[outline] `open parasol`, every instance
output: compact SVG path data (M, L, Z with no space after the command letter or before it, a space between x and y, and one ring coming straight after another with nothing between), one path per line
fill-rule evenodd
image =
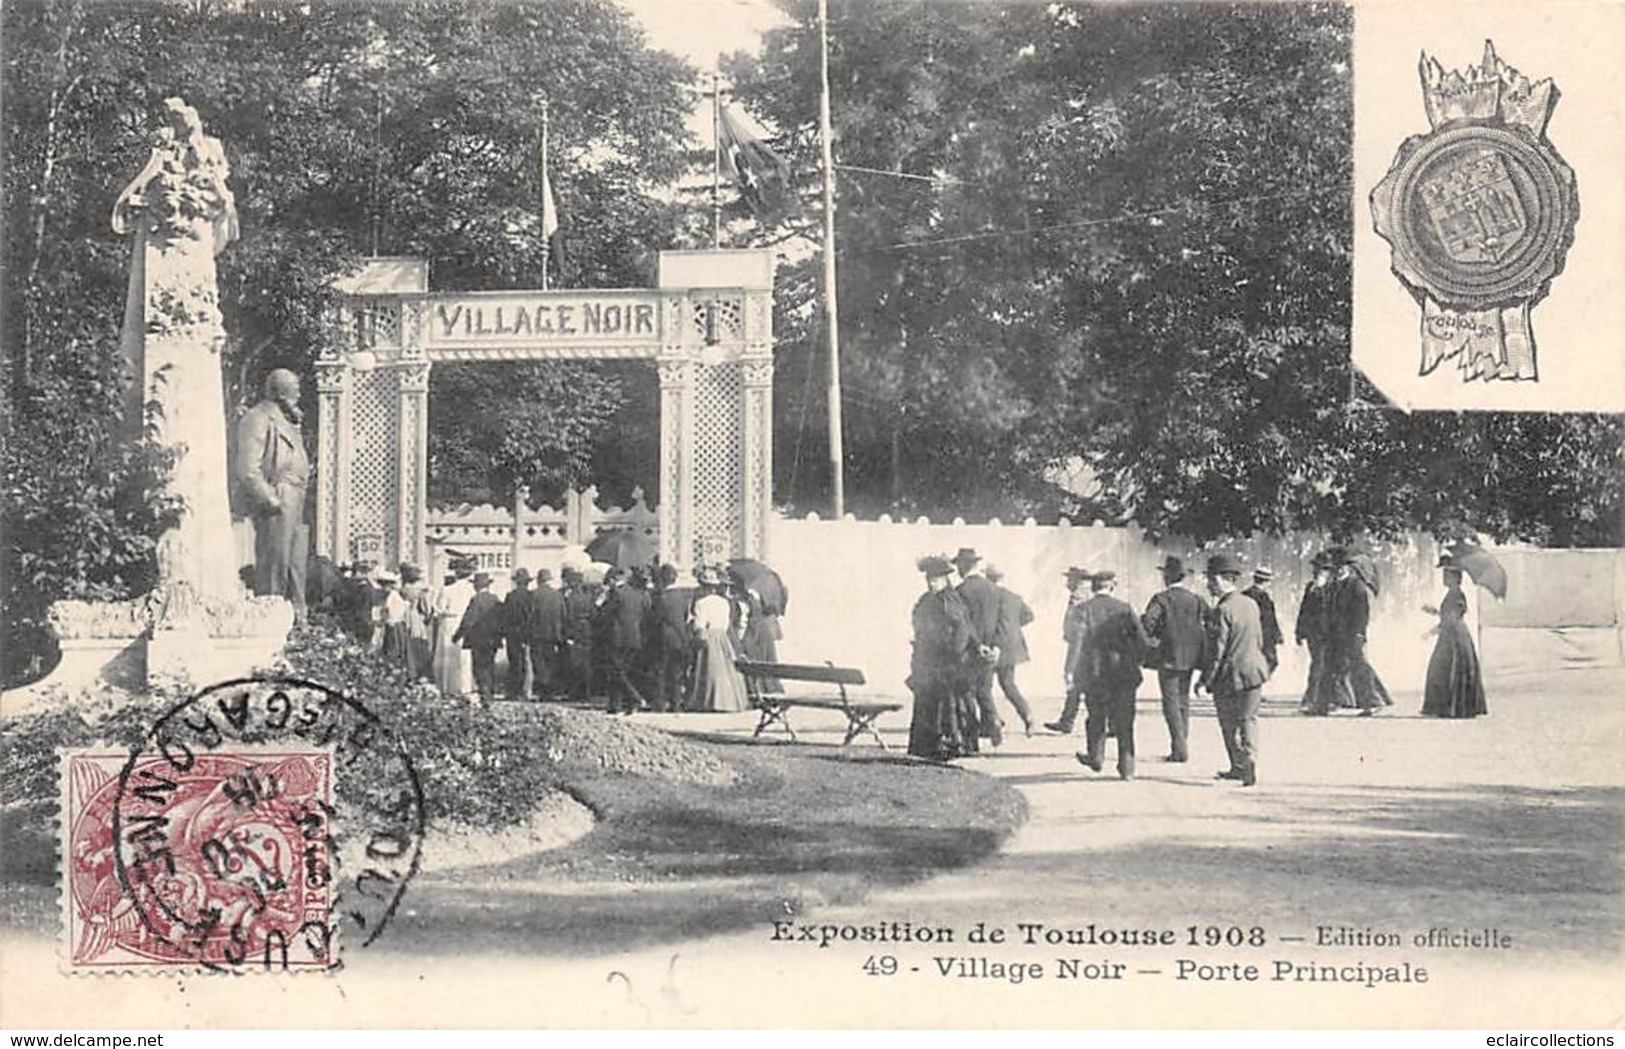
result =
M741 587L754 591L761 598L764 614L782 616L787 611L788 591L782 579L774 569L759 561L747 558L736 558L729 561L729 572Z
M1476 544L1466 540L1457 540L1450 544L1447 551L1454 566L1461 568L1476 584L1488 590L1498 598L1505 599L1508 591L1508 579L1505 569L1495 557Z
M593 561L606 563L624 569L647 566L654 561L658 553L652 541L637 530L622 529L600 533L585 548Z

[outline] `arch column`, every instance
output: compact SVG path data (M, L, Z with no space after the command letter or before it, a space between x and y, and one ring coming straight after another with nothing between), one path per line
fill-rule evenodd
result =
M657 361L660 391L660 462L661 494L658 509L661 560L665 563L689 565L692 542L691 527L693 512L693 467L692 460L694 363L681 357Z
M349 392L350 369L336 353L317 362L318 422L314 553L336 562L346 561L349 529L348 504L352 426Z
M743 439L743 555L752 558L766 558L767 523L771 510L773 426L772 419L772 390L773 362L770 354L764 358L752 357L742 361L743 407L744 416Z

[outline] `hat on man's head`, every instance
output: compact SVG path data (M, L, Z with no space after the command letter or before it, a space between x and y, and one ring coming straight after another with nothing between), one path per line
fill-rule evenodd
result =
M1359 556L1356 550L1350 547L1334 547L1335 563L1340 565L1351 564L1356 564Z
M700 583L710 585L720 585L723 581L723 573L720 566L713 564L700 564L695 567L693 571L694 576Z
M1312 568L1316 569L1333 567L1334 563L1330 550L1322 550L1315 553L1311 559L1310 563Z
M1116 575L1115 571L1107 569L1096 572L1090 575L1089 578L1092 584L1098 587L1114 583L1116 579Z
M1253 576L1256 581L1263 582L1267 582L1273 580L1273 571L1268 565L1259 565L1254 567Z
M1233 575L1239 577L1243 571L1242 563L1237 557L1231 554L1222 552L1209 557L1206 567L1206 574L1212 576Z
M480 571L473 574L473 584L477 589L488 587L492 583L492 578L489 572Z
M402 564L400 567L400 575L402 583L412 583L420 581L422 577L422 571L417 566L410 564Z
M1187 572L1181 558L1171 555L1166 555L1162 564L1158 567L1158 571L1165 575L1183 578Z
M393 584L399 582L398 577L394 574L386 571L382 571L374 574L374 581L381 584Z
M534 578L539 583L551 580L552 576L551 570L545 567L537 569Z
M952 574L953 568L949 558L938 555L929 555L917 559L917 569L923 573L927 578L945 577Z
M1447 552L1441 554L1437 563L1437 567L1444 569L1449 569L1457 571L1462 571L1462 567L1452 554Z
M951 563L957 566L964 565L973 565L982 561L981 557L973 548L963 547L950 559Z
M1086 568L1075 566L1071 566L1066 571L1066 580L1069 587L1092 578L1092 573Z
M529 582L531 578L529 570L523 567L518 567L512 572L511 578L515 583L524 584Z
M993 564L989 563L984 566L984 575L990 582L997 582L1004 578L1003 572Z

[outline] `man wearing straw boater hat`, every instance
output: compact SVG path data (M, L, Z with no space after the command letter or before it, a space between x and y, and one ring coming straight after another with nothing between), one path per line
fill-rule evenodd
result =
M1277 616L1275 605L1268 589L1273 579L1273 571L1268 565L1259 565L1254 567L1252 584L1243 591L1259 607L1261 627L1261 639L1267 664L1272 675L1278 667L1279 661L1277 650L1284 640Z
M1198 687L1211 691L1231 767L1218 773L1217 779L1239 780L1244 787L1251 787L1257 782L1258 714L1262 700L1261 689L1269 674L1262 647L1262 632L1257 605L1240 590L1241 562L1231 554L1221 553L1209 558L1207 565L1208 588L1217 600L1212 613L1208 656Z
M1166 587L1151 598L1141 620L1151 647L1147 665L1156 669L1163 713L1170 740L1170 750L1166 761L1180 763L1188 761L1190 693L1193 674L1200 666L1206 640L1207 602L1183 584L1187 572L1181 558L1169 555L1158 568Z
M974 693L980 716L980 734L989 740L992 746L997 747L1003 742L1002 723L993 700L993 677L1000 653L997 644L1000 631L1001 604L997 589L981 572L981 556L972 548L964 547L957 552L952 561L961 579L956 591L966 606L970 618L978 663L974 664L971 670Z

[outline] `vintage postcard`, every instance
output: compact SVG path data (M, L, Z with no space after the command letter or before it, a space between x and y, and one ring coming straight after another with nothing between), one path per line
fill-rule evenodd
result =
M5 605L0 718L0 1026L13 1029L724 1028L1601 1029L1625 1012L1625 72L1625 5L1614 3L986 3L951 0L524 0L459 4L19 0L0 7L4 115Z

